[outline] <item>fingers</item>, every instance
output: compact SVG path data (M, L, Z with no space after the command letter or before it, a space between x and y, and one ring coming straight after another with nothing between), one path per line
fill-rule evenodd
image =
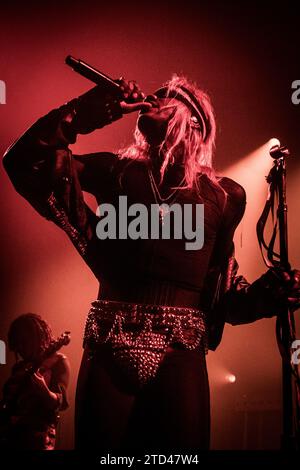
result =
M278 281L276 288L276 292L279 298L285 299L286 304L289 308L293 310L297 310L300 306L300 270L296 269L290 270L277 269L272 272L277 277Z
M119 80L115 80L118 82L123 93L124 98L127 102L130 101L142 101L145 97L144 93L141 90L139 86L136 81L133 80L127 81L121 77Z
M279 270L275 270L274 273L279 280L281 281L282 287L282 288L295 289L299 289L300 287L300 271L296 269L289 271Z
M285 271L284 270L281 274L282 278L284 282L289 282L291 279L291 277L289 273Z
M40 381L43 380L43 376L37 372L36 372L32 374L32 380L36 383L42 382Z
M276 268L272 269L272 273L277 280L274 284L275 289L274 294L279 301L283 303L284 307L288 307L291 311L295 311L300 308L300 270L296 269L288 269Z
M300 295L300 271L298 270L293 270L289 273L287 273L289 278L287 279L286 277L286 289L287 289L290 296L299 297Z
M34 384L38 386L42 386L46 384L45 380L43 375L42 375L38 372L36 372L32 374L31 379Z
M291 272L291 284L293 289L299 289L300 287L300 271L296 269Z
M290 286L288 294L288 303L290 307L294 310L298 309L300 306L300 271L296 269L295 269L291 271L290 276Z

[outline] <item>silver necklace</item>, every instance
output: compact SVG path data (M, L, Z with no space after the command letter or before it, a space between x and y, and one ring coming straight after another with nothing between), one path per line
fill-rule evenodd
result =
M149 168L148 171L150 182L151 187L154 197L156 203L159 207L159 218L161 223L163 224L164 218L170 211L166 204L165 203L170 200L177 194L179 190L182 186L185 180L185 175L183 178L180 183L178 187L174 190L166 197L162 197L160 193L156 183L152 172ZM173 203L174 201L177 198L174 198ZM163 207L161 206L163 203Z

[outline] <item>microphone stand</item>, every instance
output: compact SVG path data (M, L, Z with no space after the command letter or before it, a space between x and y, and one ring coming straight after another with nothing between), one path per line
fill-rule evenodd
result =
M287 307L283 309L277 317L276 324L276 332L278 345L282 356L282 425L281 450L300 450L299 433L299 398L297 394L299 383L298 369L292 364L291 357L291 348L292 344L295 339L295 323L293 310ZM288 241L287 218L286 187L286 157L289 156L289 150L285 147L274 146L270 151L270 155L274 160L274 164L266 180L273 186L278 198L277 217L279 232L279 262L274 260L272 255L270 256L274 243L269 246L269 261L273 262L273 266L286 271L290 271L290 265L288 259Z

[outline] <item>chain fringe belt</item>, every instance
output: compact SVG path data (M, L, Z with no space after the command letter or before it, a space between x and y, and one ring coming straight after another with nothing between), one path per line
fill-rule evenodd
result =
M150 379L154 378L168 346L175 343L180 345L185 349L192 350L199 349L207 353L207 331L204 313L195 308L138 304L124 302L101 300L97 300L92 303L87 319L84 336L84 345L89 347L92 351L100 344L110 344L115 362L126 376L139 386L145 385Z

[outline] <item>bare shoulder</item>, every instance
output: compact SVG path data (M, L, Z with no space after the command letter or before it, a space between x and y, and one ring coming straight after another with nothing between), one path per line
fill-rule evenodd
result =
M65 369L69 369L70 367L70 363L68 357L64 354L60 352L57 352L56 355L56 364L61 367Z
M53 369L53 368L58 369L65 370L69 369L69 361L67 357L63 353L57 352L56 352L49 357L43 361L43 366L44 368Z

